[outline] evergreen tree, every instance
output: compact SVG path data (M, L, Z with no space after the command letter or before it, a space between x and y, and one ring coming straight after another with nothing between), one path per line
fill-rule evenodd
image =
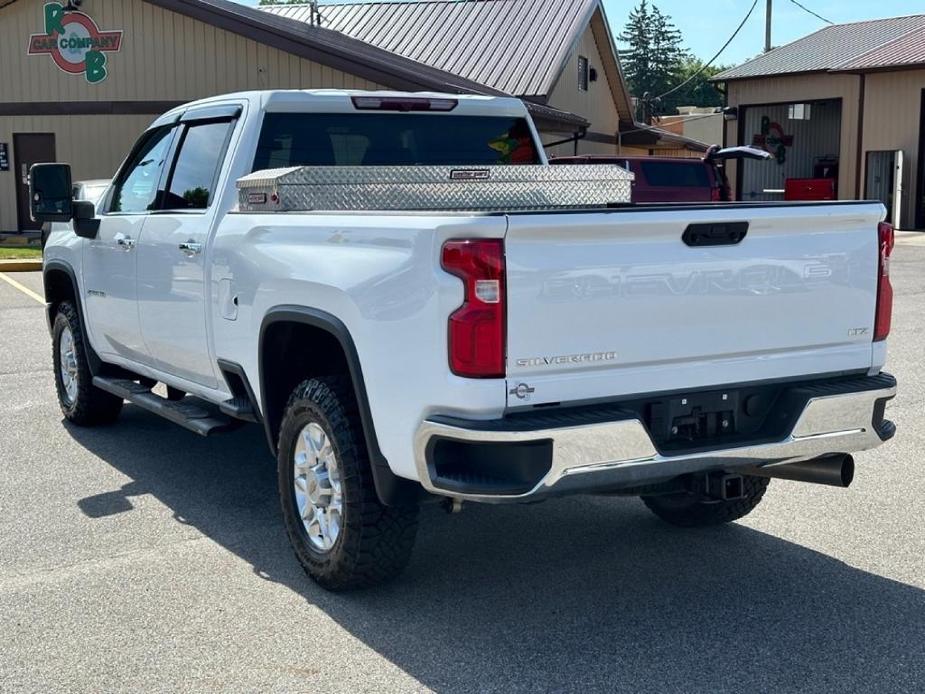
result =
M668 15L664 14L654 5L645 0L641 0L639 5L631 12L623 33L617 38L628 46L620 55L631 92L640 100L641 106L637 116L644 121L657 114L657 105L653 104L648 111L645 107L643 96L654 98L666 92L679 82L687 52L682 46L682 35Z

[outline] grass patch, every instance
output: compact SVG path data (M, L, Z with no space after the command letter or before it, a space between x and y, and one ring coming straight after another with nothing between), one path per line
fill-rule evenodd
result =
M6 247L0 246L0 260L42 260L42 252L41 248L35 247L24 247L20 246L12 247Z

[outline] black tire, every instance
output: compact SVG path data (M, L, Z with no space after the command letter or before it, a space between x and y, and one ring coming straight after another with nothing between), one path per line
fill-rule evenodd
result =
M123 406L123 400L94 386L78 313L73 304L69 302L62 302L58 307L53 326L52 353L56 388L59 404L64 417L75 425L86 427L111 424L118 418ZM75 361L73 373L76 380L76 392L73 397L69 396L63 381L60 343L63 335L68 328L73 340L73 352Z
M744 517L753 511L761 501L770 483L770 479L751 476L743 476L744 498L732 501L719 501L705 500L701 497L693 494L685 493L656 496L641 497L646 506L657 516L664 521L676 526L689 528L714 526L732 522Z
M326 590L339 591L379 585L397 576L409 562L417 531L418 504L389 508L381 504L376 493L358 411L349 381L339 378L308 379L296 388L289 399L281 427L278 451L278 481L283 515L288 535L298 560L308 575ZM312 423L320 425L334 449L342 497L342 518L339 535L330 549L321 552L311 541L297 506L294 477L296 446L301 432Z

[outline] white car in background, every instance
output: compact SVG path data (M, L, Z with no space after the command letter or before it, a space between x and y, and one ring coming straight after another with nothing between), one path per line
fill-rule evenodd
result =
M72 187L74 200L80 200L92 202L96 207L111 183L111 179L91 179L93 180L79 181L75 182ZM68 230L72 228L71 223L54 222L43 224L41 241L43 250L51 231Z

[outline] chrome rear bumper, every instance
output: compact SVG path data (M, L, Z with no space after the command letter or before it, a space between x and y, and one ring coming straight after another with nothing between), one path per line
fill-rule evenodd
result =
M895 429L891 423L883 419L883 405L896 394L895 380L886 374L868 379L854 379L866 385L855 392L845 392L810 398L789 434L781 440L719 450L708 450L674 455L660 453L642 421L637 418L527 430L515 426L505 427L505 420L486 425L477 421L465 426L458 421L427 420L419 427L415 442L416 463L422 484L431 493L482 502L516 502L553 494L571 493L655 484L682 475L713 470L734 470L740 467L761 467L810 460L833 453L851 453L873 449L891 437ZM531 488L512 493L467 490L467 483L442 480L435 472L433 453L437 441L448 441L485 447L524 444L551 444L551 462L542 478ZM542 455L543 447L537 446L535 455Z

